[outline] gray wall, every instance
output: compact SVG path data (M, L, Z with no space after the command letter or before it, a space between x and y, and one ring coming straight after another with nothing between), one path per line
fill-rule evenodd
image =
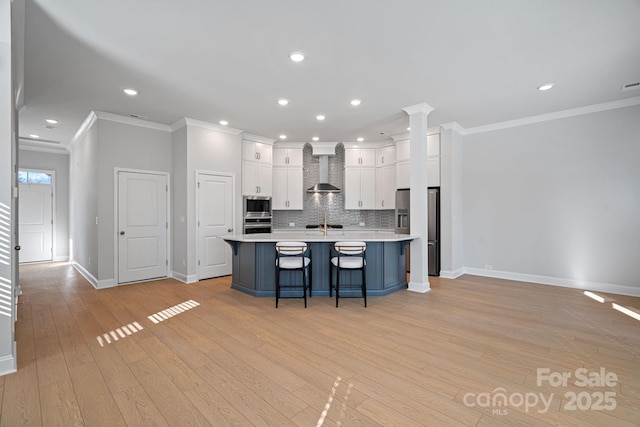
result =
M187 254L187 225L186 221L187 199L187 127L185 126L173 132L173 168L172 191L173 196L172 217L172 250L172 267L174 277L186 282L187 270L186 264Z
M197 266L196 251L197 239L195 190L196 186L196 171L229 173L235 175L236 221L235 230L241 229L241 218L242 214L241 205L241 136L202 127L188 125L187 130L187 153L186 186L183 190L186 194L186 205L180 211L186 216L187 234L185 254L186 253L187 278L188 283L197 280Z
M115 279L114 262L114 237L116 233L114 219L115 194L114 181L114 174L115 168L122 168L139 170L143 171L172 172L172 159L173 149L171 132L107 120L98 118L98 151L99 155L98 168L98 213L99 221L98 232L99 252L98 281L104 281Z
M462 165L464 204L464 261L465 267L522 273L570 280L575 285L593 283L605 285L622 292L640 288L640 220L640 166L640 105L495 131L464 136Z
M79 140L74 143L70 156L70 231L71 259L87 271L96 280L98 276L98 227L95 222L98 215L98 133L97 122L93 122L93 124Z
M53 261L65 261L69 259L69 153L54 153L20 149L19 156L19 168L49 170L55 171L55 228L54 232L55 246L53 256Z

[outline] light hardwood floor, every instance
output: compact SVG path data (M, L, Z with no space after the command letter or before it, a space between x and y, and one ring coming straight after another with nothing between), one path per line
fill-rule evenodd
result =
M301 299L284 299L276 310L273 299L251 297L230 289L230 278L215 279L187 285L169 279L96 291L68 263L21 266L22 295L19 302L16 330L19 371L0 378L1 426L142 426L230 425L313 426L513 426L640 426L640 322L611 308L612 300L625 307L640 308L640 298L606 295L606 303L596 302L577 290L468 276L456 280L432 279L432 291L424 295L403 291L370 300L365 310L361 299L344 299L337 310L332 299L313 297L305 310ZM576 386L576 370L582 368L593 377L602 369L617 376L614 386ZM537 369L547 368L551 374L571 373L566 386L538 385ZM502 393L507 399L506 406L492 405L492 399ZM614 406L614 410L589 410L593 405ZM521 399L531 403L527 409Z

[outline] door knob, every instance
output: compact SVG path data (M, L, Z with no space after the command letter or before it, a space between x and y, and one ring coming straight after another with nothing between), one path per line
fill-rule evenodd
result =
M233 230L234 229L230 228L229 227L228 232L232 232Z
M120 231L120 233L119 233L121 236L126 234L125 233L124 231Z

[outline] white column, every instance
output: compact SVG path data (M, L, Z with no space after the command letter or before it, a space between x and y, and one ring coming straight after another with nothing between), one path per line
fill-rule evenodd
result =
M424 293L430 290L428 274L428 223L427 214L428 210L427 155L427 116L433 109L430 105L423 103L402 109L409 115L410 123L410 234L418 237L411 242L411 266L410 281L408 287L410 291Z

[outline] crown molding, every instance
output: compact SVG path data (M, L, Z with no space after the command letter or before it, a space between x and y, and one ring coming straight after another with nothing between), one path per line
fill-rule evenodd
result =
M184 117L174 122L170 127L172 132L186 126L195 127L211 130L234 135L239 135L245 131L238 129L232 128L227 126L223 126L207 122L189 118Z
M291 149L302 149L306 143L307 142L296 142L290 141L292 142L282 141L276 141L273 146L274 148Z
M630 98L570 109L539 115L491 124L466 129L464 135L486 132L504 129L526 125L566 118L583 115L631 106L640 105L640 96Z
M73 138L69 141L68 145L69 149L72 149L74 145L78 143L78 141L84 137L88 131L93 125L97 119L97 114L93 111L91 111L76 132Z
M467 129L466 129L458 123L456 122L450 122L441 125L441 128L447 130L452 130L462 135L466 135L467 133Z
M94 111L98 119L142 127L157 130L169 132L171 131L171 127L167 125L141 119L124 116L119 115L111 113L99 111Z
M274 139L269 138L257 135L251 134L245 132L245 133L242 134L242 139L245 140L261 143L272 145L274 144L276 140Z
M40 152L56 154L63 155L69 155L70 151L68 146L61 144L56 144L41 142L30 141L19 139L19 144L18 146L19 150Z
M423 113L427 115L435 109L427 103L421 103L411 106L409 106L402 109L408 114L411 115L418 113Z

